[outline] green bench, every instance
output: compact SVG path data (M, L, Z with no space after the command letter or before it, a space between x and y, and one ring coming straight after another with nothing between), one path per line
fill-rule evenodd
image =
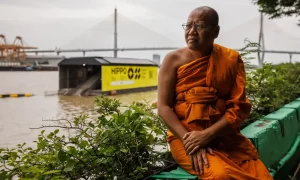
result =
M169 171L170 172L162 172L156 175L154 175L153 174L152 179L159 180L163 179L172 180L196 180L198 179L197 176L192 175L187 172L181 168L179 166L177 169Z
M300 132L300 98L298 98L299 100L292 101L292 102L283 106L283 108L286 108L295 109L297 114L297 120L298 124L297 127L299 127L298 131Z
M258 120L252 123L242 130L241 133L249 139L256 148L259 154L261 160L265 165L266 167L270 169L284 156L284 152L283 152L281 147L283 142L283 139L280 125L278 121L267 120L261 119L263 120Z
M274 179L277 180L285 179L300 160L300 103L300 97L298 99L284 106L278 110L274 112L267 115L261 119L249 125L241 131L256 147L258 151L260 158L269 170Z
M265 116L264 119L276 121L278 121L281 127L283 141L280 144L280 149L282 156L289 151L289 150L293 144L297 137L299 132L299 125L296 111L295 109L285 108L280 108L280 109L276 111Z

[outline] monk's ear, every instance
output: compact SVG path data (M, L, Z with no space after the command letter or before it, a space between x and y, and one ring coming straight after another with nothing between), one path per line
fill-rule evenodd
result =
M214 29L214 38L216 39L218 37L220 29L220 26L218 24Z

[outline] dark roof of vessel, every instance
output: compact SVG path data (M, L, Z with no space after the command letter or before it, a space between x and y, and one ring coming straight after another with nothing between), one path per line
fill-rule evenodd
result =
M146 59L125 58L120 58L106 57L74 57L70 58L65 58L57 65L84 65L82 64L89 65L143 65L158 66L156 63L150 60Z

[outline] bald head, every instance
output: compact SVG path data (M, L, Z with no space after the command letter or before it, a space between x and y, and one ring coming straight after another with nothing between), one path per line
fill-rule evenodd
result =
M219 19L218 14L214 9L206 6L202 6L195 9L190 13L186 23L183 27L185 28L185 39L189 49L196 50L210 49L213 47L214 39L218 38L220 28L218 24L219 23Z
M190 17L193 14L198 13L196 14L203 13L207 14L207 17L208 15L210 22L211 20L211 24L218 25L219 21L219 17L217 12L213 8L206 6L203 6L196 8L190 13Z

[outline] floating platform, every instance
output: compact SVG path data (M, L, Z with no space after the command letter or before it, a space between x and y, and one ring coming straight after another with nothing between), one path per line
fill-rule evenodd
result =
M12 97L10 98L23 97L30 97L34 95L32 94L0 94L0 98L5 98Z
M59 63L59 94L62 95L85 96L104 94L108 94L112 95L150 90L157 89L158 80L158 64L150 60L146 59L121 58L103 57L75 57L73 58L66 58Z

